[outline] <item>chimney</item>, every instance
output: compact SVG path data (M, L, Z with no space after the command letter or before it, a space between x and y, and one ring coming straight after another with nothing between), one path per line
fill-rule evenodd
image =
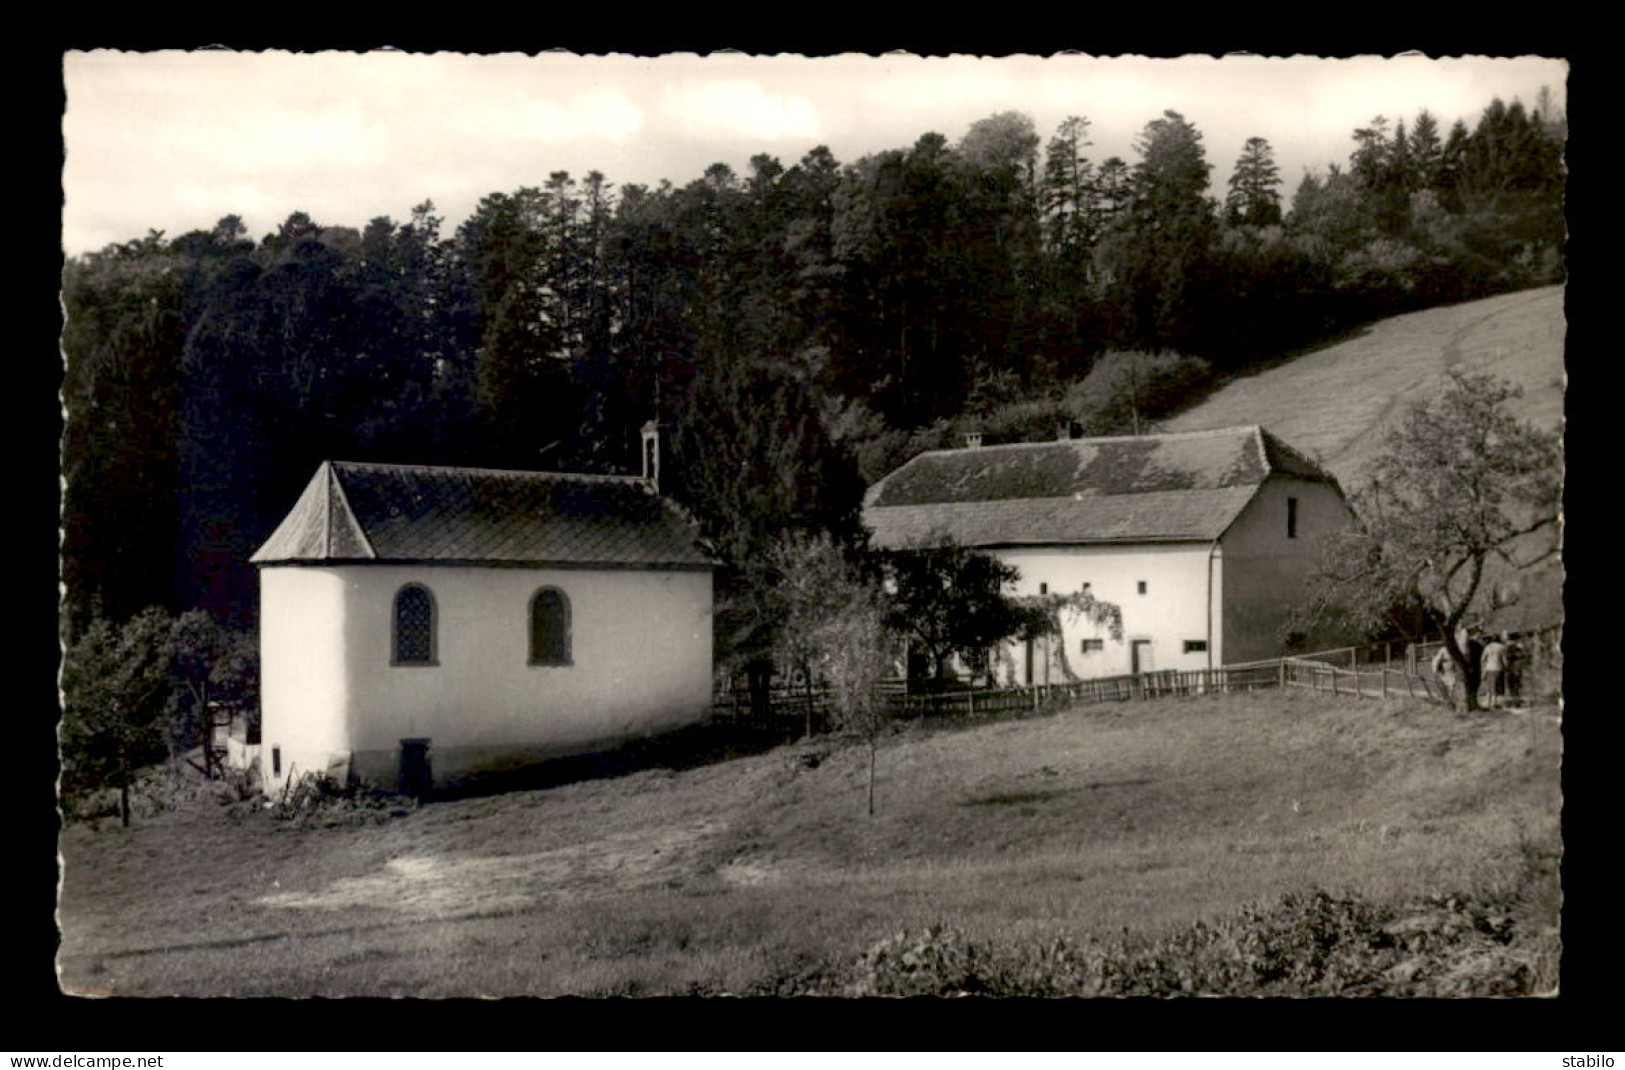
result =
M966 447L972 449L980 448L982 444L982 432L978 431L972 431L965 434Z
M641 430L642 440L642 476L655 491L659 491L659 467L660 459L658 425L656 421L652 420L644 424Z

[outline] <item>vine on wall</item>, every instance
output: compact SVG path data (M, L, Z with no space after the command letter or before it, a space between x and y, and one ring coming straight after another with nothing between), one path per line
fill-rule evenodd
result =
M1070 667L1064 640L1063 619L1070 624L1086 618L1098 628L1105 629L1114 642L1123 642L1122 612L1119 605L1094 597L1087 583L1075 592L1017 596L1011 599L1026 620L1016 638L1022 641L1043 641L1050 664L1059 664L1063 679L1071 683L1082 678ZM1013 655L1008 645L1001 645L998 655L999 664L1007 681L1016 680L1016 669Z

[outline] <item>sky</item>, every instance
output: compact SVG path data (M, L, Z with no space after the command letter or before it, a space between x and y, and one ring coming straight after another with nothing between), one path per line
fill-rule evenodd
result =
M1218 196L1248 137L1270 141L1289 197L1304 173L1347 161L1354 131L1379 115L1410 120L1425 107L1440 120L1441 134L1459 117L1471 125L1494 97L1533 105L1542 86L1566 110L1567 63L1554 58L1300 57L1006 57L665 55L656 57L378 52L240 53L222 49L187 52L72 51L64 55L63 249L73 256L160 230L173 237L239 214L256 240L297 210L323 224L361 227L379 215L402 221L425 199L432 199L448 236L486 194L543 185L551 173L601 171L611 184L687 184L717 161L744 175L751 156L765 152L790 167L815 146L826 145L842 164L885 149L906 148L929 131L957 141L976 120L1011 109L1028 115L1045 143L1068 115L1090 119L1090 160L1119 156L1133 164L1136 135L1167 109L1179 112L1200 130Z

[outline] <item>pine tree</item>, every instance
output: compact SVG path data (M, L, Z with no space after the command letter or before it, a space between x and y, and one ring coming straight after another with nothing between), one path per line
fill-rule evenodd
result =
M1416 116L1409 136L1409 153L1416 180L1416 188L1422 190L1436 190L1439 182L1443 151L1436 118L1426 109L1422 109Z
M1282 219L1280 194L1278 190L1281 180L1269 141L1260 137L1251 137L1247 141L1230 178L1226 207L1227 219L1232 223L1259 227L1278 225Z
M1067 260L1093 245L1096 235L1094 228L1097 217L1092 163L1081 154L1091 143L1088 137L1089 119L1073 115L1063 121L1046 147L1041 203L1045 227L1046 246L1052 253Z
M1136 143L1141 159L1132 171L1130 208L1117 220L1097 254L1109 299L1121 318L1120 342L1150 349L1180 349L1200 335L1200 320L1209 292L1210 252L1218 231L1214 208L1206 194L1211 166L1206 162L1199 131L1179 113L1167 110L1162 118L1149 123Z

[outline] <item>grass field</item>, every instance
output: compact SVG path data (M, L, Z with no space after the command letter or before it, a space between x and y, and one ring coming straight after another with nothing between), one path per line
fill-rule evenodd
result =
M1207 399L1164 423L1164 430L1185 431L1258 422L1326 465L1346 487L1354 487L1381 446L1380 430L1402 414L1406 405L1435 391L1439 378L1449 369L1495 374L1524 389L1514 411L1519 417L1551 430L1562 426L1566 327L1563 286L1525 291L1393 317L1362 328L1351 337L1225 384Z
M1555 964L1558 731L1553 711L1485 713L1469 719L1430 706L1267 693L1079 707L1052 715L943 730L912 727L886 739L879 750L879 814L865 815L866 748L823 739L683 770L666 768L396 811L340 811L307 827L203 801L120 828L73 825L63 834L60 977L66 990L95 995L514 995L840 992L867 951L896 934L945 925L967 941L1005 948L1114 934L1153 939L1313 888L1389 901L1513 888L1526 904L1520 946ZM1531 898L1529 859L1547 859Z

